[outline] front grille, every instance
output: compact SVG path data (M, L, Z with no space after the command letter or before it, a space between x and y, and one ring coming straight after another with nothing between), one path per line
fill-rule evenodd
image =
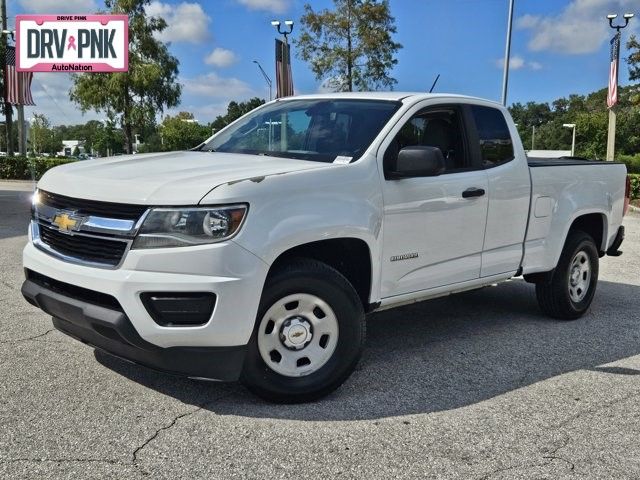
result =
M122 259L128 245L126 241L112 240L94 236L65 234L40 224L39 229L40 240L52 249L57 252L81 261L103 264L109 266L117 266Z
M25 269L26 278L43 287L60 294L69 297L84 301L88 303L112 309L113 310L123 311L123 310L117 299L113 296L81 287L56 280L31 270Z
M114 203L73 198L47 192L40 190L39 195L40 201L44 204L57 209L72 210L81 215L89 215L110 218L132 220L138 220L147 209L149 207L142 205L135 205Z

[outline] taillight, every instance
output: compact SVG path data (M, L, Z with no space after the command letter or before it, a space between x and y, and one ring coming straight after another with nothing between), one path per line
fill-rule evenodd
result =
M626 215L629 209L630 202L631 196L631 179L629 175L626 176L625 191L624 208L623 212L623 216Z

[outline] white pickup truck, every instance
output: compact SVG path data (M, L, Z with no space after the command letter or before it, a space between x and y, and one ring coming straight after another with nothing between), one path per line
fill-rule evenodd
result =
M366 313L500 282L521 275L534 284L542 312L558 319L575 319L587 312L597 288L599 257L617 254L624 235L625 165L568 158L545 160L528 159L507 109L495 103L465 96L395 93L312 95L273 101L247 114L193 150L83 161L54 168L43 176L34 197L30 236L23 258L26 278L21 291L27 300L52 316L55 328L90 345L145 366L198 379L240 380L251 390L267 400L282 402L310 401L334 390L352 374L364 346Z

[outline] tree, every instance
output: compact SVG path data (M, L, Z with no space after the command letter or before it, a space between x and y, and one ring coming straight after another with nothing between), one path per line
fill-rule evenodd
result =
M305 4L302 19L302 32L297 42L300 58L309 63L317 79L326 81L329 88L337 91L374 90L382 88L392 88L397 82L390 74L391 69L398 63L394 55L402 46L392 40L392 34L396 33L395 19L390 13L388 0L334 0L334 10L323 10L315 13L310 4Z
M167 116L160 126L163 146L167 150L185 150L196 146L205 140L210 136L211 131L207 126L201 125L195 120L193 114L186 112L179 112L175 117Z
M33 153L43 153L43 145L51 134L51 127L50 122L44 114L35 113L30 128L30 141Z
M55 131L51 126L49 119L43 114L35 113L30 128L29 133L31 150L34 155L42 153L55 154L62 149L62 143L57 136Z
M627 59L627 62L629 66L629 80L632 81L640 80L640 42L635 35L631 35L631 36L627 43L626 48L630 51L629 56Z
M109 119L103 125L102 122L96 131L92 146L94 150L98 152L102 156L112 155L116 153L122 153L123 139L122 129L115 128L113 119Z
M114 13L124 13L129 15L129 72L107 73L87 73L73 75L74 84L70 94L71 99L79 105L83 112L91 109L104 112L118 117L123 130L126 153L132 153L133 133L134 128L142 129L146 124L154 122L157 113L161 113L166 108L176 106L179 102L182 87L177 83L178 60L170 54L166 44L156 39L155 35L164 30L168 26L162 18L145 16L145 8L151 0L106 0L105 5Z
M255 97L245 102L239 102L232 101L227 105L227 114L217 116L215 120L210 125L211 129L217 132L245 114L265 103L265 100Z
M632 35L628 41L626 46L630 52L627 61L629 68L629 81L640 81L640 42L635 35ZM640 105L640 88L637 87L632 95L631 100L634 105Z

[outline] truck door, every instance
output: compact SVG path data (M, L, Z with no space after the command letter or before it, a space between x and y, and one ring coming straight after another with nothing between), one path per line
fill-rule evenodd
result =
M479 146L478 153L488 177L489 189L489 201L486 231L482 256L481 276L484 277L518 271L522 259L524 240L528 219L531 192L530 173L525 154L516 131L511 132L508 126L514 123L506 120L504 111L494 107L471 104L470 108L476 130L470 135ZM517 141L515 145L513 139Z
M381 294L383 298L476 279L480 276L482 250L488 206L488 184L486 172L475 161L469 147L466 125L470 119L468 109L461 105L437 105L424 108L416 106L392 132L379 151L383 168L387 173L392 167L400 149L408 146L423 145L438 147L442 152L446 162L446 171L440 176L391 179L386 175L383 181L384 208Z

